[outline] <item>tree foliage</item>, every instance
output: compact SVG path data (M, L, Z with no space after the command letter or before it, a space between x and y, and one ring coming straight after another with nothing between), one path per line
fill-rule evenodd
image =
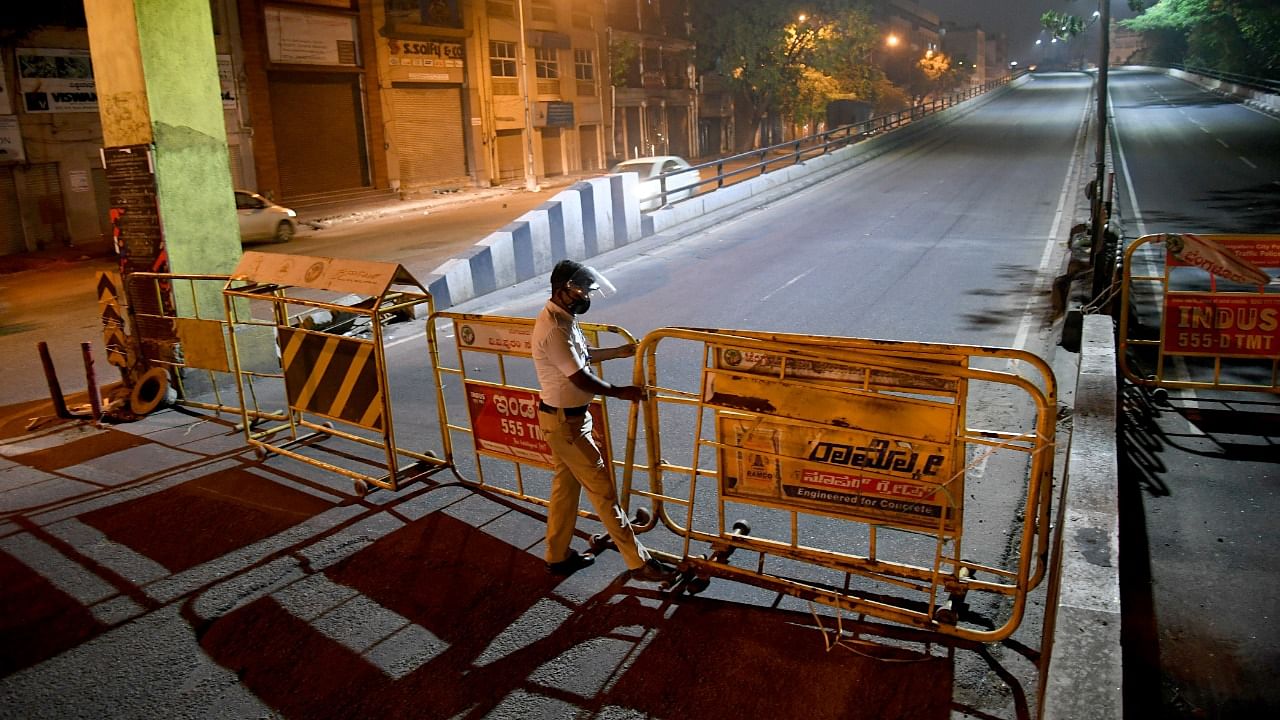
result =
M1185 48L1181 62L1190 65L1206 66L1217 70L1258 76L1273 77L1280 75L1280 5L1273 0L1161 0L1137 17L1121 22L1124 27L1147 34L1149 39Z
M868 61L876 33L862 0L774 0L770 2L743 2L739 0L693 0L692 9L699 71L719 74L726 79L738 105L746 109L747 122L756 130L766 115L784 113L800 124L814 120L818 107L835 97L864 97L873 91L877 77ZM738 135L743 146L751 142L751 132Z

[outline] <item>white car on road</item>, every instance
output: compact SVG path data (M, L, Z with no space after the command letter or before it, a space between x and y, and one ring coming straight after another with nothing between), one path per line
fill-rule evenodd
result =
M262 196L252 192L241 190L235 190L235 199L242 242L267 240L279 243L289 242L296 233L296 211L274 203Z
M636 172L639 176L639 184L640 210L652 210L664 205L692 197L697 190L700 174L697 170L690 169L690 164L679 156L653 156L632 159L619 163L610 170L611 173ZM659 181L658 176L673 172ZM663 189L667 191L664 199L662 196Z

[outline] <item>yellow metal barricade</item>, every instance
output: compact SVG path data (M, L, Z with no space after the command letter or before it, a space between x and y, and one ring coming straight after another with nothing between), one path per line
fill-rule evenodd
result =
M227 320L220 294L231 276L221 275L133 272L128 277L130 298L136 299L131 313L141 347L150 365L166 368L178 391L177 402L183 405L247 416L251 421L284 420L287 416L282 408L263 410L253 392L247 394L248 407L239 406L231 365L229 347L230 324ZM127 356L130 345L122 340L114 343L107 339L108 362L123 367L131 362Z
M538 385L532 362L531 340L534 320L529 318L438 312L427 323L436 377L440 423L446 439L444 457L461 481L491 492L545 507L548 501L553 460L538 423ZM589 407L593 420L593 433L604 457L615 469L621 465L610 431L610 416L604 398L597 398ZM637 342L631 334L617 326L581 323L580 327L592 347L607 346ZM474 477L469 477L456 459L452 441L455 434L466 436L472 453ZM497 471L487 471L485 460L500 463ZM457 364L446 363L445 356L451 348ZM638 416L638 406L630 405L632 424ZM597 364L595 372L604 378L604 366ZM595 514L580 509L581 517L594 518Z
M255 427L244 413L246 441L263 454L277 453L351 478L358 493L366 493L373 486L391 490L446 465L434 452L409 450L400 444L395 429L392 398L402 390L390 387L385 351L384 324L432 312L432 299L428 291L399 264L246 252L223 290L224 309L230 325L232 366L243 408L247 397L269 396L287 408L284 423ZM425 385L429 377L424 365L416 385ZM363 447L378 450L381 457L363 452ZM336 439L334 448L315 441ZM377 467L377 475L358 468ZM328 462L317 456L327 452Z
M1144 236L1130 244L1124 255L1119 336L1119 353L1122 372L1131 383L1151 387L1280 392L1280 287L1274 279L1280 264L1280 235L1199 235L1170 233Z
M1027 606L1027 594L1048 574L1057 389L1051 369L1034 354L1008 349L730 331L664 328L644 336L636 379L650 389L644 413L644 465L634 465L638 434L629 431L623 498L650 504L655 510L645 545L669 552L683 570L682 587L699 592L712 576L727 578L858 613L986 643L1006 638L1016 629ZM987 529L1022 523L1016 546L983 558L967 558L962 543L966 529L985 522ZM967 424L976 393L995 425L974 428ZM975 593L983 595L981 613L966 613ZM734 550L756 554L742 564L735 562ZM675 538L664 543L664 526Z

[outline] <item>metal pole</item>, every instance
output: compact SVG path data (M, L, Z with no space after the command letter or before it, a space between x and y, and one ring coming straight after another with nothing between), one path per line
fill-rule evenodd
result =
M518 0L517 5L520 39L519 44L520 54L519 83L524 102L524 115L527 158L525 163L526 189L532 192L536 192L540 189L537 182L533 141L533 129L527 57L528 53L523 0Z
M1098 65L1097 94L1097 136L1094 189L1092 201L1092 239L1091 256L1095 280L1093 291L1096 293L1103 289L1098 286L1098 270L1102 257L1105 235L1106 216L1104 210L1104 183L1105 179L1108 103L1109 28L1110 10L1110 0L1099 0L1099 19L1101 26L1100 54Z
M49 389L51 400L55 413L59 418L70 419L76 417L69 412L56 374L47 343L41 340L37 346Z
M81 347L86 376L87 390L92 416L95 422L100 422L102 418L101 398L97 383L91 346L90 342L81 342Z

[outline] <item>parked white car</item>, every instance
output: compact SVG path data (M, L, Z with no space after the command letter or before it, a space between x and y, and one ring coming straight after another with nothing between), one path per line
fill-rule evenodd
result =
M679 156L653 156L627 160L613 167L610 172L615 173L636 172L639 176L640 210L653 210L663 205L692 197L697 189L696 185L700 179L699 171L690 169L690 164ZM664 200L661 195L663 181L668 192ZM656 177L666 173L675 173L659 181Z
M279 243L289 242L296 233L296 211L274 203L262 196L252 192L241 190L235 190L235 199L242 242L266 240Z

